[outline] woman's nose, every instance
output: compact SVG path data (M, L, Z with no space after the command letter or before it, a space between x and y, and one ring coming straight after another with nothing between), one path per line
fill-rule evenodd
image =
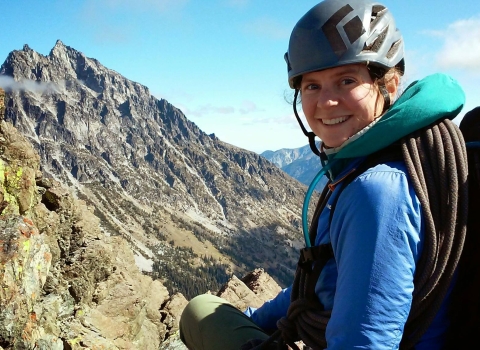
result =
M334 91L323 89L318 95L317 103L317 107L330 107L338 105L339 97Z

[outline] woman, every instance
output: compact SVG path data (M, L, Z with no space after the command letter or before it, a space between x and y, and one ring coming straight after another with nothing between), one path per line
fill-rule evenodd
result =
M246 317L222 300L212 296L201 296L193 299L183 313L180 328L182 339L190 349L230 349L277 348L301 340L313 349L396 349L401 348L442 349L448 327L447 312L456 264L465 232L464 214L455 207L464 195L458 184L467 181L464 169L448 162L464 162L464 149L458 149L458 137L455 127L448 119L454 118L464 105L464 93L454 80L444 75L433 75L411 84L395 102L404 68L403 39L389 10L381 4L364 0L325 0L308 11L294 27L286 56L289 84L301 98L302 109L313 133L308 133L297 118L315 153L319 154L331 180L319 203L309 232L305 233L307 247L302 250L294 284L256 310L251 308L245 311ZM455 156L443 156L443 149L457 149ZM446 180L435 175L456 168ZM313 136L323 140L319 151L314 147ZM430 203L448 203L450 208L431 207ZM441 155L437 161L423 151Z

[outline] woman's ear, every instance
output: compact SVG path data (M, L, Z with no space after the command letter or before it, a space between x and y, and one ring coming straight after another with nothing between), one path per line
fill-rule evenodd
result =
M394 100L397 94L399 86L400 80L400 79L399 75L395 72L391 73L387 73L386 78L386 88L389 94L392 101Z

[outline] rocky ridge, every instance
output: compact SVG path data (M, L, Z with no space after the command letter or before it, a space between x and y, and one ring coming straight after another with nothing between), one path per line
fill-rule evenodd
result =
M127 349L146 350L150 349L175 350L186 349L178 338L178 323L180 315L187 301L181 293L171 295L161 282L141 273L135 264L134 255L127 241L119 236L108 236L101 230L100 219L93 214L93 207L74 197L71 191L57 181L43 176L39 164L40 158L28 140L9 123L2 120L3 91L0 90L0 282L0 349L41 349L45 350L106 349L112 350ZM216 294L227 299L240 309L250 306L258 307L267 299L276 295L281 287L262 269L256 269L240 280L235 276Z
M30 141L40 157L40 167L43 174L69 186L75 197L85 201L100 219L101 231L107 235L124 237L134 251L136 264L147 274L162 281L172 291L181 290L190 296L206 288L216 288L233 274L242 275L260 265L282 285L290 284L297 258L297 248L302 245L301 226L301 209L306 188L261 156L225 143L214 136L205 134L179 110L165 100L153 98L147 87L127 79L58 40L48 56L41 55L25 45L22 50L12 51L0 68L0 76L11 78L16 83L7 89L5 119L10 122ZM213 271L220 274L210 280L202 277L204 273L211 277ZM182 285L192 280L192 286Z

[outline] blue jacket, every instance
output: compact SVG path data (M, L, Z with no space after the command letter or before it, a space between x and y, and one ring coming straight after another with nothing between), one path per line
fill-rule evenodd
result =
M316 294L326 310L333 310L326 332L328 349L398 349L412 301L413 283L416 266L422 252L424 229L421 206L413 188L404 163L399 161L376 165L362 174L346 187L338 200L330 226L330 208L342 185L341 181L334 191L320 217L315 245L331 242L335 258L328 262L321 274L315 288ZM276 321L285 315L290 303L290 288L286 288L275 298L256 310L250 308L245 312L261 327L267 330L276 328ZM420 350L440 349L448 322L445 314L448 303L447 297L439 313L416 347ZM353 144L361 140L371 148L370 153L377 150L365 138L376 133L368 131L364 136L349 145L356 157L343 156L342 166L331 174L334 182L342 177L361 162L368 153L362 155ZM393 117L387 114L382 117L383 137L389 125L384 122L404 117L418 97L419 90L406 99L400 99L391 109L404 112ZM412 131L386 133L390 140L384 141L388 145ZM425 94L433 82L428 81L415 84ZM446 77L437 75L433 78L436 86ZM461 89L455 88L458 93L457 103L463 104ZM453 108L452 117L458 113L458 106ZM414 120L408 128L413 128ZM437 96L440 100L446 96ZM447 78L447 83L453 82Z

